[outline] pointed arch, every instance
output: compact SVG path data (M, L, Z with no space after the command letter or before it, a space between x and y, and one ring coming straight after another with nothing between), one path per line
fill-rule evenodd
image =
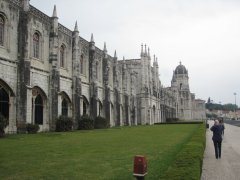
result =
M37 124L42 125L43 123L43 107L44 107L43 103L43 99L41 95L39 94L38 94L35 99L34 102L34 108L35 106L34 112L35 110L34 115L34 120L35 124Z
M12 89L10 87L6 82L1 79L0 80L0 114L2 114L5 118L9 119L10 103L10 98L11 96L15 96Z
M46 111L47 105L47 97L45 92L38 86L34 86L32 90L32 122L35 124L43 125L46 115L46 113L43 113Z
M33 57L37 59L41 58L40 57L40 38L41 36L39 32L37 30L33 35L32 42L33 40Z
M1 87L1 84L0 86L0 114L4 116L4 117L8 119L9 117L9 95L5 89Z
M96 115L101 116L103 115L103 105L101 101L99 99L98 101L98 105L99 103L98 110L98 114Z
M0 13L0 46L3 46L9 48L9 26L10 28L9 24L9 21L5 13L1 12Z
M61 112L62 116L68 116L68 103L66 99L63 99L61 105L62 105L62 109Z
M59 56L60 60L60 67L65 68L66 66L66 47L63 43L60 47L60 53L59 51L60 54L60 58Z
M83 104L82 111L83 109L82 114L83 115L84 115L88 114L89 108L89 102L85 96L83 94L82 96Z
M2 79L0 77L0 88L3 88L8 92L9 96L15 96L15 94L11 87Z
M5 19L0 13L0 45L3 46L4 44L4 38L5 32L5 28L6 24L5 26L6 22L5 24Z
M60 93L61 97L61 101L62 99L61 104L61 115L65 116L69 116L69 113L71 105L71 101L69 97L66 92L63 91Z

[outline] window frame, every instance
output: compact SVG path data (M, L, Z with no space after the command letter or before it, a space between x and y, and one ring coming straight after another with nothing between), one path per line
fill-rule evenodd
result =
M0 15L0 46L4 46L5 44L5 39L6 39L5 37L6 33L5 35L6 31L5 33L6 25L6 19L1 13Z
M61 115L64 116L68 117L69 113L69 103L67 99L65 98L64 98L61 103L61 107L62 105L61 110Z
M43 125L44 113L44 101L43 97L39 94L35 97L34 102L34 124Z
M59 64L60 68L66 68L66 48L65 44L62 44L59 49Z
M33 58L40 59L40 40L41 38L40 33L36 32L35 31L32 38L33 46Z

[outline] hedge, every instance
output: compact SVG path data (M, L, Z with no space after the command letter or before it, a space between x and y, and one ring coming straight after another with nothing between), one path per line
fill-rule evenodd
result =
M205 148L206 141L205 134L206 131L205 124L201 124L203 125L199 125L199 128L191 138L183 147L181 151L176 155L176 158L172 164L168 169L163 179L168 180L179 180L194 179L198 180L201 178L202 168L203 157Z
M87 115L82 115L84 116L81 116L80 120L78 122L78 129L81 130L87 130L94 129L94 121L91 117Z
M72 118L65 116L59 116L56 121L56 131L58 132L71 131L73 127L73 123Z

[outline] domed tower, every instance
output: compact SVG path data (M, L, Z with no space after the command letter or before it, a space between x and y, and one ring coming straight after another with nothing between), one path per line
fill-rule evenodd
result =
M172 87L175 88L179 89L180 90L189 90L189 85L188 81L189 77L188 76L188 72L185 66L181 64L181 61L180 63L176 68L173 73L173 77L171 83Z
M191 96L188 79L189 79L188 74L188 72L185 66L181 64L181 61L180 63L173 72L173 78L172 76L171 86L174 92L177 99L177 114L179 119L184 120L190 120L192 119L191 102Z

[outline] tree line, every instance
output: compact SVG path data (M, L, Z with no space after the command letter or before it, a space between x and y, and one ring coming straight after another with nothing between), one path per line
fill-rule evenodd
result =
M223 104L223 105L219 103L220 104L216 103L212 103L214 102L209 98L211 97L209 97L207 102L205 106L207 107L205 108L211 111L214 110L219 110L230 111L234 111L238 109L238 106L234 104L229 103L227 104Z

